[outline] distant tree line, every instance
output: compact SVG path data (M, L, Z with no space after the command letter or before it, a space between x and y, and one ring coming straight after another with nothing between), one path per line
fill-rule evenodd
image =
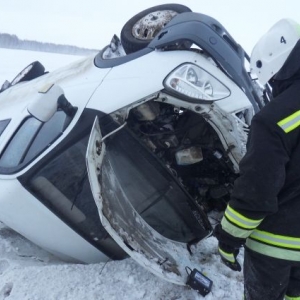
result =
M19 39L16 35L4 33L0 33L0 48L18 49L27 50L56 53L74 55L88 55L99 51L100 50L83 48L80 47L60 44L40 42L32 40L23 40Z

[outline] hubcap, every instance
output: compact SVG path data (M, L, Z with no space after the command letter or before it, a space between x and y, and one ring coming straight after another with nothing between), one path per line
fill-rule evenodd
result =
M166 10L162 11L158 11L150 13L135 23L132 29L132 33L135 38L142 40L152 40L157 34L172 18L178 14L177 12L170 10Z

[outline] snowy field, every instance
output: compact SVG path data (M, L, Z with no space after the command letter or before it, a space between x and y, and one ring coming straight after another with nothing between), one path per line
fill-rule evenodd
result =
M91 265L75 264L69 264L62 261L36 246L0 222L0 300L95 300L138 300L143 299L160 300L184 300L203 299L198 293L185 287L175 285L164 281L156 277L141 267L134 261L129 258L122 261L110 261ZM212 292L204 298L208 300L242 300L243 288L243 277L242 272L238 273L232 271L220 263L217 253L217 243L214 237L210 237L199 244L193 251L195 256L201 263L201 271L213 281ZM71 62L81 57L29 51L0 49L0 85L5 79L12 80L18 72L33 61L38 60L45 66L48 72ZM239 253L239 260L242 261L243 253Z

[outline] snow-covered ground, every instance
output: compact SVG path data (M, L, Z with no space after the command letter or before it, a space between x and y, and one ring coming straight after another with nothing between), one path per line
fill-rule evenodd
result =
M130 300L148 299L159 300L190 300L203 298L195 291L191 290L186 287L178 286L162 280L148 272L130 258L120 261L110 261L103 263L87 265L66 263L62 261L33 244L0 222L0 300L82 300L111 300L115 299ZM213 281L213 287L211 293L204 298L208 300L242 300L243 288L243 273L233 272L222 264L217 253L217 243L214 237L210 237L199 244L197 248L193 250L195 255L202 265L201 271ZM49 72L81 57L29 51L0 49L0 85L5 79L12 80L18 72L33 61L39 60ZM239 261L243 260L243 251L240 252Z
M34 61L40 61L45 67L46 71L52 71L73 61L78 60L83 57L78 56L59 54L46 52L30 51L19 50L0 48L0 87L4 81L7 80L11 81L21 70Z

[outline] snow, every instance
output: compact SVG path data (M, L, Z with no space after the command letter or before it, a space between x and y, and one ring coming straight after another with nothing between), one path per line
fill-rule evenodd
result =
M72 264L64 262L33 244L0 222L0 300L80 300L84 299L111 300L115 299L130 300L146 299L177 300L190 300L203 298L197 292L186 287L173 284L158 278L143 268L130 258L120 261L109 261L102 263L86 265L82 264ZM210 237L200 243L193 249L194 257L202 264L200 271L213 281L212 291L204 299L211 300L222 299L233 300L242 299L243 289L243 277L242 272L233 272L221 263L217 251L217 242L214 237ZM0 49L0 85L5 79L12 80L17 73L33 61L38 60L45 65L47 72L81 58L82 57L17 50ZM243 249L238 258L241 263L243 259Z
M45 67L45 71L52 71L73 61L82 59L82 56L77 56L60 54L44 52L19 50L0 48L0 86L6 80L12 81L13 78L23 69L33 61L40 61Z

